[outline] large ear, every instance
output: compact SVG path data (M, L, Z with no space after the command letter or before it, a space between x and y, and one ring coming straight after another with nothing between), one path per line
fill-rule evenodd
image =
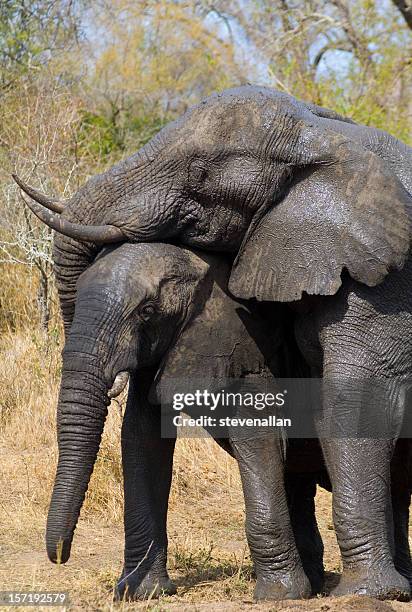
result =
M201 382L209 390L219 387L230 379L238 379L250 374L261 374L267 367L273 369L276 365L271 361L276 359L276 350L281 340L280 326L275 324L267 325L264 316L250 305L245 305L234 299L227 293L227 285L230 269L228 263L222 263L222 258L204 254L211 264L203 291L204 300L167 354L156 376L150 397L151 401L158 402L165 401L177 382L179 392L192 390Z
M304 126L294 150L304 152L290 161L293 171L291 184L281 200L260 219L256 218L244 240L232 270L229 286L234 295L244 298L255 297L260 300L292 301L301 299L302 293L324 295L334 294L341 285L341 273L346 268L354 279L373 287L382 281L390 269L400 269L403 265L410 245L410 221L409 216L412 199L401 183L379 157L337 133L313 126Z

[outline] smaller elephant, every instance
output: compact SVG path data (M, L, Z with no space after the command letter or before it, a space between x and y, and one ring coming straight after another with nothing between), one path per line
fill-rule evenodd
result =
M175 440L161 437L161 411L148 400L175 378L201 378L206 388L216 381L244 378L260 383L265 379L272 379L279 365L281 340L280 325L268 324L262 312L233 299L227 292L230 263L221 256L197 253L167 244L124 244L106 249L79 279L73 323L68 333L63 354L62 379L58 407L59 461L48 518L46 539L49 558L55 562L68 560L74 531L97 454L109 401L123 388L130 372L129 394L122 429L122 450L125 496L125 548L124 569L117 587L117 596L139 597L154 593L176 591L166 570L167 552L166 518ZM306 597L321 588L323 576L323 548L314 514L316 467L304 480L292 472L284 484L284 450L281 437L271 431L269 435L231 435L220 444L237 459L242 480L246 510L246 531L257 578L255 593L256 599L276 599ZM319 453L319 471L324 467Z

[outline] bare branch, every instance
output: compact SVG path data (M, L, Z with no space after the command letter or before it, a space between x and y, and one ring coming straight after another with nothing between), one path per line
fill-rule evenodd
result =
M314 67L317 67L325 54L331 51L340 51L352 53L353 51L349 44L337 44L336 45L330 44L324 46L316 55L313 61Z

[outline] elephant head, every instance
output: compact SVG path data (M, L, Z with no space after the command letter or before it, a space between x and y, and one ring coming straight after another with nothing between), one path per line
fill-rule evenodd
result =
M298 299L302 293L334 294L339 286L341 272L346 268L354 278L369 285L380 283L390 268L402 267L409 248L409 219L407 209L412 199L397 177L392 165L372 151L380 151L380 144L374 146L375 138L364 138L364 129L351 125L332 112L298 101L292 97L269 89L245 86L209 97L162 130L138 152L100 175L93 177L64 205L41 194L17 180L22 189L34 200L28 204L34 213L59 233L55 242L55 265L63 314L67 330L73 315L76 280L93 259L100 244L126 240L131 242L173 240L208 250L240 252L234 267L231 289L238 296L250 295L287 301ZM342 125L350 126L344 134L340 133ZM249 252L253 254L253 264L248 263ZM273 258L281 263L272 266Z
M130 372L141 388L148 388L148 371L152 372L152 396L173 377L188 379L195 377L205 382L230 378L240 378L250 372L262 373L266 356L280 340L279 332L270 333L255 325L256 319L248 314L249 310L229 296L226 288L231 265L222 256L199 254L171 245L158 243L126 244L105 249L79 278L73 322L67 334L63 355L62 376L57 415L59 458L48 518L46 539L49 558L56 563L68 561L74 531L98 451L110 399L123 389Z

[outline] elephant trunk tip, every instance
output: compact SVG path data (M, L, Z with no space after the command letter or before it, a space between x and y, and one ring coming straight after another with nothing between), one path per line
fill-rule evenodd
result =
M53 563L58 565L66 563L70 558L71 548L73 536L71 536L64 538L55 539L51 540L48 536L47 539L47 552L49 560Z

